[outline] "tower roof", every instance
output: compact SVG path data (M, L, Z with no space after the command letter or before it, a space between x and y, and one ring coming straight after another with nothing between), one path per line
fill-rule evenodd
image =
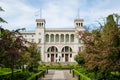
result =
M45 22L45 19L36 19L36 22Z
M85 20L81 19L75 19L74 22L78 21L82 22L81 21L83 22Z

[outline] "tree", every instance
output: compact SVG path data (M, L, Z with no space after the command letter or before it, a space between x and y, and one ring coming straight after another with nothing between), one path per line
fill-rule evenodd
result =
M88 71L94 71L94 72L99 75L95 75L100 79L107 79L111 71L120 71L120 66L119 68L120 60L120 34L119 36L120 32L119 29L115 21L114 20L113 15L109 15L107 18L107 20L105 24L101 29L102 30L97 29L90 32L89 31L79 32L79 35L81 35L81 39L82 39L84 43L86 48L85 49L83 52L79 53L80 58L82 59L81 56L82 55L85 61L85 66Z
M18 66L19 62L22 60L23 56L21 53L26 50L26 48L23 43L24 41L23 37L21 36L16 36L16 34L18 30L14 31L5 30L2 28L1 27L1 32L0 47L0 64L5 67L11 68L12 72L11 80L12 79L13 80L14 79L13 76L14 68Z
M33 43L32 42L28 49L29 55L30 58L28 59L30 59L28 63L28 65L29 71L33 71L34 68L38 68L39 62L41 60L40 57L40 53L38 49L37 48L37 44Z
M0 24L2 22L3 23L7 23L4 19L0 17ZM1 8L3 7L0 7L0 11L5 11Z

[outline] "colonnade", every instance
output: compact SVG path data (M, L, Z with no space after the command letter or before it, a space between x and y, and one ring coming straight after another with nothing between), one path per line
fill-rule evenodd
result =
M45 37L46 42L74 42L74 34L46 34Z

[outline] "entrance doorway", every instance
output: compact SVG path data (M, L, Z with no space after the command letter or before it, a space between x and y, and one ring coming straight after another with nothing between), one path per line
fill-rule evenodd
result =
M51 54L51 62L54 62L54 54Z
M65 54L65 62L68 62L68 54Z

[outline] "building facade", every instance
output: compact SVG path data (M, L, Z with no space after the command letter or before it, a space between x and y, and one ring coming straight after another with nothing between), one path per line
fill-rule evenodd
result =
M35 31L23 31L21 32L24 38L28 41L33 43L37 43L39 51L41 52L41 58L43 62L75 62L74 58L75 56L76 55L77 55L79 51L82 51L84 46L82 42L77 36L77 32L80 31L84 31L83 23L83 19L75 19L74 22L74 28L67 28L69 29L59 28L49 29L45 28L46 21L44 20L46 19L36 19L36 27Z

